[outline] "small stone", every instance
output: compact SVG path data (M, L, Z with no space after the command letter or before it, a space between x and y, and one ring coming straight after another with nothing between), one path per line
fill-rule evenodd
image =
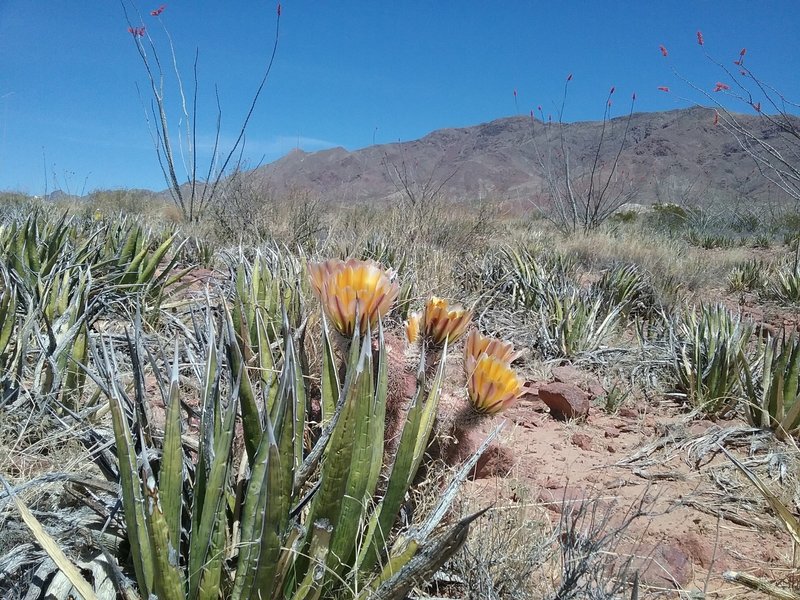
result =
M590 406L588 395L582 390L573 384L556 382L541 386L539 393L539 397L549 408L551 413L556 419L563 420L577 419L584 418L588 415Z
M600 398L605 397L607 392L605 388L599 380L593 379L588 382L588 387L590 395L594 398Z
M618 429L609 427L604 430L604 437L607 438L617 438L620 436L620 432Z
M482 479L494 477L505 477L510 473L513 468L516 461L513 451L508 447L500 445L496 443L492 443L478 460L472 476L476 479Z
M585 375L582 371L572 366L567 365L563 366L557 366L552 369L551 374L556 382L577 384L585 379Z
M572 444L576 446L585 451L592 451L592 438L588 435L584 433L575 433L571 439Z

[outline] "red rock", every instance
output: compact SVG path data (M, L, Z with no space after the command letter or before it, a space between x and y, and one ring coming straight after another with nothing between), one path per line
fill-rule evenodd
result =
M639 418L639 412L634 409L627 407L623 407L618 410L618 416L625 418Z
M607 392L605 388L601 382L595 379L588 381L588 388L590 395L594 398L598 398L605 397Z
M571 383L576 384L582 381L586 378L584 373L575 367L568 365L554 367L551 371L551 374L556 382L565 383Z
M620 432L618 429L609 427L604 430L604 437L607 438L616 438L620 436Z
M522 387L522 393L519 400L530 399L534 399L537 397L540 384L539 382L531 381L526 381Z
M572 444L576 446L585 451L592 451L592 438L588 435L584 433L574 433L571 439Z
M492 443L478 460L473 473L474 479L482 479L494 477L505 477L510 473L516 461L513 451L509 447Z
M650 556L647 566L640 573L640 578L643 583L654 586L677 586L681 588L689 583L693 577L693 566L690 557L675 542L660 544L646 555Z
M538 500L549 510L559 515L565 508L570 509L575 509L581 504L590 500L590 494L583 490L576 488L563 487L543 490L538 494Z
M557 419L562 420L585 418L588 414L590 406L588 395L582 390L573 384L556 382L541 386L539 393L539 397L550 409L551 414Z

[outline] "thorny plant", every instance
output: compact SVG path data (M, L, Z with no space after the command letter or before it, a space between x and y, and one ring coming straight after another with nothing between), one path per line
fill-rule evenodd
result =
M246 130L271 71L277 51L280 30L281 4L277 5L274 42L261 79L253 95L247 112L241 124L235 141L226 153L220 148L222 113L218 90L216 90L217 116L213 150L206 169L202 171L198 163L197 126L198 116L198 71L199 49L195 54L192 76L191 110L187 105L187 96L184 89L184 79L179 68L172 38L163 20L164 5L149 13L161 26L169 44L169 55L180 96L181 120L185 126L185 131L178 134L177 138L186 179L182 182L178 172L178 163L173 147L174 139L169 124L169 108L165 93L165 71L157 45L136 6L131 3L131 11L137 15L139 24L135 25L129 13L129 0L120 0L132 38L145 70L151 94L150 115L147 122L154 144L159 164L172 200L187 222L199 221L208 207L216 200L221 187L226 185L228 176L239 171L242 164Z
M584 166L571 154L567 139L569 127L564 120L569 85L573 77L571 73L566 79L561 103L555 124L549 117L546 122L542 109L538 106L539 122L535 117L535 113L531 109L531 139L539 166L543 173L546 198L550 207L540 208L547 219L564 233L588 232L597 229L624 204L629 202L636 196L636 189L619 169L621 156L625 148L637 94L632 94L630 108L627 116L621 119L611 119L612 103L615 87L611 87L606 98L599 135L591 150L589 162ZM624 128L620 135L616 130L620 127ZM616 140L612 141L612 134L616 135Z
M671 66L672 73L702 96L716 108L714 122L730 133L744 152L753 159L761 175L800 205L800 120L791 112L800 109L800 104L792 100L773 85L761 78L758 73L750 69L747 48L741 48L730 63L720 61L709 52L703 32L697 31L696 38L706 60L722 74L723 80L715 82L713 88L699 85L681 74L676 67ZM731 100L740 107L746 107L758 116L759 129L750 125L722 99ZM666 47L660 46L661 53L666 59L669 54ZM665 85L661 90L670 91Z

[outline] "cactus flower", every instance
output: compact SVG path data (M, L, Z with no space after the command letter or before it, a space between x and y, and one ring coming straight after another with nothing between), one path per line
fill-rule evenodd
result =
M388 313L399 293L399 284L391 280L391 273L386 271L377 262L352 259L344 261L334 259L318 263L309 263L309 277L312 289L320 301L324 312L338 332L347 337L352 336L358 326L360 334L365 334L368 327L374 328L380 319Z
M465 332L472 318L472 312L458 305L451 305L447 300L432 296L426 304L422 325L425 336L436 345L443 345L446 341L451 344L457 341Z
M422 318L422 313L418 312L414 312L409 314L408 320L406 321L405 326L406 337L409 344L413 344L418 340L419 336Z
M508 363L494 356L482 354L478 360L472 373L469 377L467 383L467 389L470 401L476 412L489 415L497 414L512 405L522 393L522 381Z
M464 349L464 366L466 375L469 378L473 372L478 361L483 354L495 357L499 360L509 364L520 356L520 352L515 351L512 343L503 341L499 339L482 335L477 329L473 328L467 336Z

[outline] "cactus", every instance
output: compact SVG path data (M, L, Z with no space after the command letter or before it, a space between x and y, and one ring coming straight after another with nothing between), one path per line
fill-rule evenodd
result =
M298 329L286 308L297 290L279 276L274 287L254 283L255 268L240 269L233 311L224 306L216 322L209 309L205 325L205 366L201 383L201 420L196 454L182 444L186 426L180 412L179 353L177 346L165 398L166 420L163 436L151 435L138 407L148 401L140 384L130 400L116 375L117 351L108 342L91 346L99 384L110 400L122 487L123 509L136 580L142 596L182 599L319 598L343 593L360 597L400 598L418 578L433 573L465 541L469 518L433 535L419 534L392 545L392 531L400 506L422 462L432 430L444 375L446 342L434 383L426 386L423 352L416 394L407 412L393 464L384 466L384 430L389 364L381 319L384 305L368 298L380 299L387 286L379 272L376 277L345 277L347 285L358 283L357 303L334 303L342 292L342 276L334 270L320 280L335 311L337 332L330 331L324 315L321 330L323 354L320 393L328 412L322 430L308 449L302 439L311 429ZM129 344L135 381L142 381L141 329L137 327ZM371 273L374 264L347 263L357 273ZM236 424L241 421L244 451L236 452ZM353 335L339 340L341 364L332 341L344 331ZM270 288L282 299L277 305L264 302ZM235 478L240 459L247 462L243 481ZM280 308L280 332L273 329L277 316L265 307ZM388 476L378 495L380 473Z

